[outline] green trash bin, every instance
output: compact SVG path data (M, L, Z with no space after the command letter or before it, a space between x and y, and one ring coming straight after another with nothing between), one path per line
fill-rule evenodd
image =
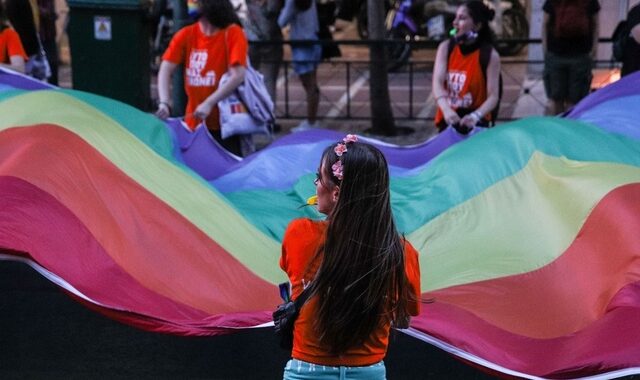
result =
M145 111L151 109L150 84L150 27L148 19L149 0L68 0L70 15L67 31L70 47L73 88L101 95L124 102Z

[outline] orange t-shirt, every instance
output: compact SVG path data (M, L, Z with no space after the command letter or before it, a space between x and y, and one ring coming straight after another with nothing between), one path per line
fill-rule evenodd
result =
M239 65L246 67L248 44L245 34L240 26L233 24L209 36L205 35L201 30L199 22L180 29L172 39L167 49L163 55L162 59L180 65L184 65L184 85L188 100L185 112L185 121L192 130L201 122L192 116L197 106L203 102L210 95L217 90L220 78L226 72L228 67ZM212 111L206 120L207 127L211 130L220 130L218 107L213 107Z
M480 48L466 55L462 54L460 48L457 44L451 53L449 60L445 88L448 92L447 100L452 109L456 110L460 108L468 109L472 111L480 107L487 98L487 86L485 77L480 62ZM434 122L437 126L444 118L442 111L438 108ZM491 117L490 113L483 117L489 121Z
M374 331L363 345L351 348L341 356L332 355L319 344L313 325L317 308L317 298L311 297L302 308L294 326L294 339L292 357L299 360L322 365L339 366L362 366L374 364L383 359L386 354L390 327L389 322ZM324 242L327 223L308 219L296 219L289 224L284 236L280 264L281 268L286 272L292 285L292 298L297 298L304 288L314 278L320 262L315 262L311 268L307 269L310 262L314 257L319 247ZM417 252L409 242L405 242L405 270L411 290L415 295L415 300L409 303L409 310L411 315L418 315L420 311L420 273Z
M6 64L10 63L10 57L15 56L19 56L23 57L26 61L28 58L25 52L22 44L20 40L19 36L15 30L11 28L5 28L0 34L0 63Z

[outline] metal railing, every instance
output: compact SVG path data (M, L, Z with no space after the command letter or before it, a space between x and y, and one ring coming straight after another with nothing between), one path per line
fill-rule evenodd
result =
M321 90L320 114L326 119L347 120L367 120L371 119L368 93L361 90L367 86L358 81L368 74L369 60L352 60L336 58L319 62L318 70L318 84ZM435 106L431 94L431 75L434 63L432 59L410 59L399 71L389 72L389 86L395 88L403 85L403 96L391 96L394 118L398 120L433 120L435 113ZM501 63L505 90L503 96L498 120L506 121L518 118L513 116L511 104L520 96L528 96L541 107L545 106L546 98L536 98L529 85L541 85L544 60L537 60L503 57ZM298 94L304 94L301 84L295 80L291 60L282 60L281 83L276 110L277 117L281 119L302 119L306 117L305 96L294 96ZM358 46L387 45L395 43L410 43L413 49L436 49L440 41L354 40L337 40L335 41L285 41L251 42L258 45L281 44L285 45L336 44L340 46ZM595 61L596 67L618 68L620 64L607 60ZM524 43L528 46L541 43L541 39L521 39L508 42ZM333 97L327 87L335 88L342 85L343 90L338 97ZM611 43L611 38L602 38L598 43ZM354 92L354 82L362 88ZM338 82L337 76L344 76ZM377 64L387 64L383 61ZM354 96L360 100L353 100ZM423 81L418 84L416 80Z

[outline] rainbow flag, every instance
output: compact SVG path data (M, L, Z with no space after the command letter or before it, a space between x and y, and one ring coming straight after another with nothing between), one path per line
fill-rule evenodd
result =
M312 207L300 207L314 191L313 178L322 149L343 136L331 131L316 130L288 135L243 160L226 154L201 128L191 133L175 119L166 123L121 103L87 93L55 88L0 69L0 259L26 262L83 304L113 318L146 330L184 335L214 335L271 324L271 312L280 301L277 284L287 279L278 266L281 240L288 221L298 217L322 218ZM566 117L531 117L465 137L450 129L423 144L403 148L369 139L383 150L390 164L393 210L399 228L419 251L424 299L423 311L404 332L431 343L471 363L502 375L529 378L607 378L640 372L640 202L640 129L635 113L640 104L640 74L632 75L587 97Z

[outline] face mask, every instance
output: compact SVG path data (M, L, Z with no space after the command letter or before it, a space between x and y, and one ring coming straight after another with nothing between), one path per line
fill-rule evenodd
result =
M187 3L187 7L188 15L192 20L196 21L200 18L201 14L200 6L198 1L196 0L189 0Z

